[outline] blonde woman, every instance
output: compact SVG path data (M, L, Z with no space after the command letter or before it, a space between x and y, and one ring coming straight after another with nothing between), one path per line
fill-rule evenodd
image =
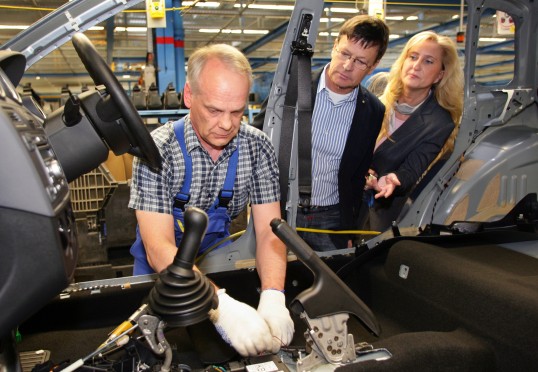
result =
M385 231L398 217L407 197L418 181L437 160L452 150L463 110L463 73L454 41L448 37L439 35L429 30L417 34L410 39L390 71L386 89L380 98L387 108L383 124L376 144L371 168L368 175L366 188L371 191L365 193L365 204L369 206L369 226L372 230Z

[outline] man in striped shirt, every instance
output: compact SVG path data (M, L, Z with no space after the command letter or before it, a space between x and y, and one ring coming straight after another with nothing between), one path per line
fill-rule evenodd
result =
M330 63L312 74L312 94L315 98L312 117L311 139L312 181L310 192L300 193L296 226L318 230L346 230L358 228L357 220L367 173L370 165L376 139L380 129L385 110L383 104L372 94L360 84L365 76L373 72L386 50L388 44L389 30L383 20L365 15L358 15L345 22L341 28L333 46ZM316 251L326 251L351 247L351 235L308 232L300 232L301 237ZM264 109L255 119L253 126L263 125Z

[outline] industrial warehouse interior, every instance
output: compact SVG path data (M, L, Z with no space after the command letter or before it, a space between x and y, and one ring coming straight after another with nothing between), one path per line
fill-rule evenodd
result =
M196 47L214 43L228 43L243 51L250 60L261 91L259 99L264 99L282 49L282 42L295 1L279 0L225 1L177 1L165 12L178 14L181 21L179 28L183 36L185 60ZM126 90L131 91L137 82L146 60L146 52L154 50L156 29L148 28L146 6L143 2L90 29L86 33L105 60L113 66L117 76ZM388 70L409 37L422 30L432 30L455 38L466 26L467 5L463 1L449 0L437 2L417 1L382 2L378 14L384 17L390 29L390 45L377 70ZM86 86L91 86L92 82L70 43L67 43L30 68L20 85L30 83L35 91L45 98L57 97L66 85L72 92L79 92ZM494 13L482 20L480 41L478 47L485 49L481 62L485 67L480 71L485 80L508 79L503 74L510 73L510 61L513 57L513 35L500 35L497 31L497 17ZM313 56L314 68L328 63L337 31L344 21L354 14L368 13L369 1L326 1ZM12 38L19 32L65 2L54 0L25 0L10 2L6 0L0 6L0 45ZM162 56L156 55L157 70L178 69L182 66L169 66L170 62ZM459 44L463 56L464 43ZM183 87L174 87L180 92Z
M186 60L197 47L213 43L228 43L244 52L253 67L254 78L247 119L251 120L268 94L275 72L295 1L270 0L230 1L166 1L165 18L153 19L146 2L142 2L92 27L85 33L114 72L116 77L130 96L151 130L156 124L186 114L181 102L182 81L176 76L184 73ZM80 245L78 260L77 279L88 280L112 276L130 275L130 257L125 250L133 242L136 223L133 211L125 208L128 201L132 156L128 154L118 157L111 154L106 163L70 183L70 190L73 207L76 214ZM450 1L440 3L418 2L382 2L377 5L359 1L325 1L312 58L312 69L320 68L328 63L338 29L352 15L374 13L385 20L390 30L389 46L375 72L388 70L409 38L419 31L432 30L458 40L462 67L464 62L464 33L467 8L465 3ZM93 81L69 42L52 51L29 68L17 88L21 92L27 89L37 94L48 114L64 104L69 96L93 88ZM479 56L482 68L476 70L483 82L510 80L513 73L513 34L499 35L497 14L492 12L481 20L479 47L485 50ZM17 36L21 31L65 3L51 0L24 0L10 4L0 4L0 45ZM153 53L157 86L151 91L140 90L139 82L146 65L148 53ZM174 50L159 48L166 37L174 39L174 46L183 53L174 57ZM172 93L177 100L172 104L164 103L165 93ZM169 85L173 87L173 92L166 92ZM171 114L169 108L180 109Z
M0 305L0 372L114 372L147 371L178 372L304 372L391 371L535 372L538 365L538 77L538 4L535 0L351 1L297 0L184 1L178 0L5 0L0 2ZM362 57L375 55L366 46L335 39L344 22L359 13L383 19L390 29L388 50L374 70ZM193 93L192 82L184 89L187 63L197 48L216 43L231 44L246 56L253 70L252 87L235 67L211 59L199 80L205 91ZM398 216L374 232L376 207L398 199ZM383 96L369 86L372 76L398 66ZM449 38L422 40L402 53L422 31L431 31ZM311 85L315 100L302 99ZM330 62L336 71L318 74ZM296 64L307 80L294 77Z

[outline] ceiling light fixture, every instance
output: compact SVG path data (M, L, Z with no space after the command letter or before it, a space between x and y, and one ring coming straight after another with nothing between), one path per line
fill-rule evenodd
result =
M244 8L244 7L248 7L248 9L255 9L276 10L281 10L290 11L294 9L294 5L284 5L264 4L265 5L259 4L247 4L249 5L241 4L234 4L234 7L237 8L241 7Z
M117 32L132 32L137 33L135 32L143 33L147 32L147 27L115 27L114 31Z
M385 20L400 21L401 21L405 18L402 16L387 16L386 15Z
M220 3L218 2L206 2L198 1L195 6L198 7L204 7L211 8L215 8L220 6ZM183 1L182 4L182 6L186 7L191 6L194 4L194 1Z
M408 16L406 19L406 21L413 21L418 20L418 16Z
M9 29L18 30L24 30L28 28L30 26L26 25L0 25L0 29L9 30ZM87 30L94 31L99 31L104 30L104 27L102 26L95 26L90 28Z
M345 19L343 18L330 18L322 17L321 19L320 17L320 22L328 23L330 21L332 23L340 23L345 21Z
M219 32L227 34L242 34L240 33L247 34L268 34L270 30L252 30L246 29L248 30L234 29L217 29L219 28L211 29L206 28L204 29L199 29L199 32L204 33L219 33Z
M329 33L327 32L320 32L319 35L322 36L329 36ZM332 32L331 31L330 36L337 37L339 33L337 32Z
M503 42L507 40L506 38L500 38L486 37L482 37L478 39L480 40L478 41L487 42Z
M344 8L332 7L330 8L326 8L323 10L327 13L358 13L359 11L358 9L352 8Z
M259 34L264 35L269 33L269 30L243 30L243 33L246 34Z
M20 25L0 25L0 29L9 30L9 29L18 30L23 30L29 27L30 26Z

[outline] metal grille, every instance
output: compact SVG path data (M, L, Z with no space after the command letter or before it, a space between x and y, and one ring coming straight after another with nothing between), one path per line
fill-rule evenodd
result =
M70 183L70 194L72 205L74 212L97 212L103 208L115 189L118 185L105 165L100 165L99 167L83 175Z
M41 364L49 360L50 356L50 351L46 350L39 350L35 351L20 352L19 354L22 370L24 372L31 372L32 370L37 364Z

